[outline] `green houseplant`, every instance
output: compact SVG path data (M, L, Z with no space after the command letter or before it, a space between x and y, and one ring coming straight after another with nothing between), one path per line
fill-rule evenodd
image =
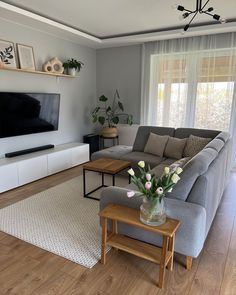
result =
M110 105L108 102L108 98L104 95L100 96L98 101L102 104L98 106L91 112L93 123L99 122L102 126L106 125L102 130L102 135L108 137L114 137L118 134L116 126L120 121L121 116L122 117L124 118L126 123L130 125L134 124L133 123L133 116L130 114L124 113L124 107L121 101L120 96L118 90L116 90L113 97L113 100Z
M66 69L68 74L71 75L75 76L76 71L78 71L79 72L81 68L84 64L84 63L73 58L69 59L65 62L63 64L64 69Z

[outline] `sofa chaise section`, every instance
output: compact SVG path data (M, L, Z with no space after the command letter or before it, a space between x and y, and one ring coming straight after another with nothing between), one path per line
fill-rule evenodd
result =
M144 154L144 146L150 132L162 135L167 135L179 138L187 138L191 135L213 139L200 151L185 164L181 179L176 185L171 193L167 195L165 200L167 216L181 220L181 225L176 236L176 244L175 251L179 253L187 256L187 261L191 261L192 257L197 257L201 251L218 207L221 200L228 177L230 168L231 150L231 142L230 135L226 132L211 130L180 128L177 129L145 126L141 126L137 133L133 149L126 153L122 154L120 158L130 160L135 166L139 160L143 160L150 164L153 169L152 171L161 170L165 167L173 163L177 159L165 158L160 158L154 155ZM138 198L127 198L127 191L133 187L129 186L125 188L111 187L107 188L101 193L100 208L102 209L110 203L116 203L139 209L142 200ZM119 224L119 229L122 233L136 239L144 241L156 245L160 245L161 239L146 232L134 229L126 225Z

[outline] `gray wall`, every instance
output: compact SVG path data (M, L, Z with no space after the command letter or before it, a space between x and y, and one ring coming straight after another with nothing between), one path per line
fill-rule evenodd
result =
M109 97L112 97L115 89L118 89L121 97L123 99L126 112L133 114L134 118L134 123L140 123L140 112L141 90L141 45L135 45L133 46L122 47L116 48L110 48L97 50L97 96L104 94Z
M4 71L0 71L0 91L38 92L46 92L61 93L61 98L60 113L59 130L52 132L8 138L4 139L0 139L0 156L7 152L50 143L57 144L75 141L82 141L83 135L92 131L93 127L90 122L89 113L95 104L96 96L96 51L92 49L80 46L44 33L0 19L0 39L9 40L15 43L21 43L30 45L34 47L34 51L37 69L41 70L43 62L55 56L62 60L73 57L85 62L85 66L80 73L78 78L71 79L67 78L58 78L33 74L21 73Z

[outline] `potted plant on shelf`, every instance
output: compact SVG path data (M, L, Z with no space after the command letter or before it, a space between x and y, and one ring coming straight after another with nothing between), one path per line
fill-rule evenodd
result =
M108 104L108 99L105 95L99 96L99 100L102 104L102 106L98 106L91 112L93 123L99 122L103 127L105 123L106 125L102 130L102 135L105 137L115 137L119 134L118 133L116 126L120 121L120 117L124 118L127 124L132 125L133 123L133 116L130 114L124 113L124 107L121 101L120 100L120 96L118 90L116 90L114 94L113 100L111 104Z
M65 62L63 64L64 69L67 70L67 74L74 76L75 76L77 70L79 72L81 68L84 64L84 63L73 58L72 58L70 59L69 59Z

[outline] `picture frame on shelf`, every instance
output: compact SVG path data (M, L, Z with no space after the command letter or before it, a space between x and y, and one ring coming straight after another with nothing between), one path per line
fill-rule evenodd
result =
M18 55L20 69L29 70L35 71L36 70L34 54L34 51L32 46L16 43Z
M10 41L0 39L0 68L17 68L16 61L16 55L15 50L14 43Z

